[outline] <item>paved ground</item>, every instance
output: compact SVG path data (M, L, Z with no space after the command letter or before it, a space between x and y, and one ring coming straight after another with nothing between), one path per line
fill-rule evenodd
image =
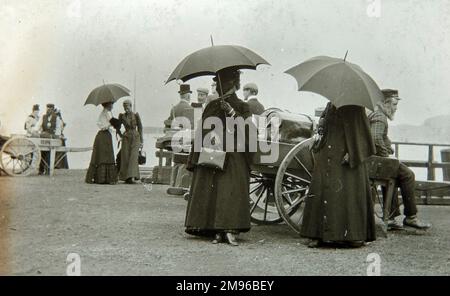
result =
M166 186L120 185L112 186L88 185L83 182L84 171L58 171L55 177L0 178L0 273L18 275L64 275L67 267L66 258L69 253L78 253L81 258L81 271L83 275L365 275L368 264L366 260L368 254L376 252L381 256L381 275L450 275L450 207L424 206L419 208L423 218L429 220L434 224L434 228L425 234L398 233L390 235L360 249L309 249L286 225L264 226L255 226L249 233L241 235L241 245L235 248L225 244L213 245L206 240L190 237L184 233L183 226L186 202L182 198L165 195Z

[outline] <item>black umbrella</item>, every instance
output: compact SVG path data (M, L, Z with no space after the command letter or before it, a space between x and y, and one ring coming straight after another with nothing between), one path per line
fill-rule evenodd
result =
M335 58L324 56L318 56L310 59L284 72L291 75L297 80L299 91L310 91L322 95L331 101L337 108L347 105L356 105L365 107L374 111L375 104L383 100L383 94L374 80L357 65L348 62L344 59Z
M232 67L236 69L251 69L255 70L258 65L263 64L270 64L260 56L249 49L235 45L214 45L209 47L201 49L185 57L178 65L169 77L166 83L179 79L184 82L190 79L201 76L214 75L221 70Z
M130 96L130 90L123 86L119 84L105 84L98 87L91 91L84 105L92 104L98 106L99 104L111 102L113 103L123 97Z

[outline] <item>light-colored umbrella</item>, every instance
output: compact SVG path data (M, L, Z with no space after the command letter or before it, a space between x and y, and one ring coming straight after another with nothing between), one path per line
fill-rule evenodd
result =
M173 80L182 80L183 82L196 77L211 75L215 75L218 71L226 68L245 69L251 69L255 70L258 65L263 64L269 64L266 60L251 50L241 46L233 45L214 45L209 47L201 49L189 55L182 60L171 74L166 82L167 83Z
M123 86L119 84L105 84L98 87L91 91L84 105L92 104L98 106L99 104L111 102L113 103L123 97L130 96L130 90Z
M377 103L383 100L383 95L380 89L374 80L357 65L348 62L344 59L340 59L326 56L319 56L310 59L284 72L293 76L297 81L299 91L308 91L322 95L328 99L338 108L347 105L358 105L373 110Z

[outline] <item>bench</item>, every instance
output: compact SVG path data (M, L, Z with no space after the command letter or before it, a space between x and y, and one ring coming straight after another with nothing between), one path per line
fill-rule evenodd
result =
M386 236L387 232L387 223L390 217L392 200L397 189L396 184L396 178L400 163L398 159L375 156L370 156L366 161L366 166L368 171L369 177L374 194L378 194L377 187L381 186L385 187L384 195L382 200L379 200L382 211L382 219L384 224L383 231ZM372 197L376 200L376 196Z

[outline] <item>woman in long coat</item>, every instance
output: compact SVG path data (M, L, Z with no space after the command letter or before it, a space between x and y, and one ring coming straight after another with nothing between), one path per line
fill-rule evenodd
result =
M121 181L124 181L129 184L135 184L134 180L138 180L140 177L138 159L139 151L143 146L142 123L139 114L132 112L132 104L130 100L125 100L123 104L125 112L119 115L119 122L125 127L125 131L122 136L120 156L120 166L119 177Z
M194 145L188 160L187 169L193 171L193 177L190 189L190 197L188 201L185 223L187 234L214 237L213 244L224 240L233 245L238 245L235 235L241 232L246 232L250 230L249 179L249 163L250 157L248 149L244 152L227 152L223 171L198 165L199 154L200 148ZM248 105L237 97L235 92L240 86L239 72L235 70L223 70L219 73L221 82L218 86L218 93L223 94L222 98L209 102L202 115L202 125L197 131L197 136L201 136L202 141L212 131L203 127L206 118L215 117L220 118L224 128L223 135L230 131L226 127L226 117L241 117L245 119L251 117ZM236 140L239 135L236 128L233 136ZM244 145L248 145L248 138L246 137ZM226 148L225 135L223 141ZM221 84L223 92L220 88Z
M90 163L85 179L86 183L109 184L115 184L117 181L117 172L115 162L111 131L112 126L111 123L113 117L112 113L113 103L105 103L101 105L104 107L97 121L97 125L100 129L97 134L94 141L93 150Z
M322 115L324 141L316 155L316 162L310 187L310 193L306 200L301 232L302 236L313 239L309 246L315 247L324 242L336 242L351 246L362 246L364 242L375 240L375 227L373 207L368 176L364 160L375 153L375 149L370 132L369 124L363 107L355 106L344 106L337 109L330 102Z

